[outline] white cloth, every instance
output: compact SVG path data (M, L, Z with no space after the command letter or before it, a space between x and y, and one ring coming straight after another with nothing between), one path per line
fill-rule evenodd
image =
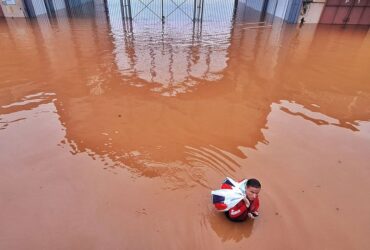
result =
M217 210L221 212L227 211L233 207L246 197L246 193L245 189L247 180L243 180L242 182L237 182L232 179L228 177L227 177L224 182L229 181L233 184L232 189L223 189L215 190L210 193L213 195L222 196L225 198L223 202L227 207L223 210Z

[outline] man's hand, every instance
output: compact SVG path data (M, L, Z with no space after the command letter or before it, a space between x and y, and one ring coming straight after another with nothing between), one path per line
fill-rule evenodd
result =
M248 199L245 197L243 199L247 208L249 208L250 207L250 203Z
M252 219L254 219L258 217L259 215L257 211L249 213L248 212L248 217Z
M252 214L253 213L248 213L248 217L251 219L255 219L257 217Z

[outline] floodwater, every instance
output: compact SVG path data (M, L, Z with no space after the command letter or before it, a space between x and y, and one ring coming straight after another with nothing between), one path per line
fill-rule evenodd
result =
M275 23L272 28L232 22L203 22L203 26L184 24L157 26L135 25L132 31L112 15L52 20L41 18L30 21L17 19L0 21L0 249L318 249L370 249L370 217L370 33L367 27L315 26L307 25L300 27ZM225 176L237 179L256 177L262 182L260 217L255 221L232 223L214 210L210 202L210 190L217 189Z

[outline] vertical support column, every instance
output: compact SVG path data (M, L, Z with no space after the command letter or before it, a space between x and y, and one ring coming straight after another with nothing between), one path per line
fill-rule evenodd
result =
M32 1L28 0L24 0L23 2L24 4L26 13L28 18L36 17L36 16L33 5ZM0 7L0 12L2 12L1 5ZM5 16L4 14L3 16Z
M121 13L123 24L124 25L126 17L125 8L125 4L124 0L120 0L119 3L120 1L120 7Z
M129 20L132 21L132 17L131 6L131 0L128 0L128 10Z
M161 0L161 20L163 25L165 21L164 10L164 4L163 0Z
M109 10L107 0L103 0L104 9L105 15L105 17L107 21L109 29L113 28L111 26L111 24L109 18Z
M71 17L71 8L69 0L64 0L65 6L66 6L66 10L68 17Z
M107 0L103 0L104 8L104 10L107 14L108 16L109 11L108 7ZM68 0L64 0L67 2L68 2Z
M204 1L206 0L202 0L201 14L201 24L203 22L203 18L204 8Z
M204 10L204 4L205 0L194 0L193 20L193 29L194 31L196 21L197 22L201 23L203 22Z
M47 14L49 17L49 18L57 16L56 15L53 1L49 0L48 0L44 1L44 3L46 8Z
M161 24L162 39L162 45L164 50L164 45L163 41L164 37L163 38L164 32L164 25L165 21L164 10L164 5L163 0L161 0L161 20L162 26Z
M196 18L196 6L197 0L194 0L193 13L193 21L195 24Z
M199 0L197 8L197 16L196 20L199 21L200 20L201 10L203 0Z
M264 0L261 11L260 20L260 22L264 22L266 17L267 8L268 6L269 0Z
M132 18L131 5L131 1L129 0L125 0L126 6L126 15L127 15L126 19L128 22L127 27L130 32L132 32L133 28L132 23Z
M233 13L234 19L237 13L237 11L239 0L234 0L234 8Z
M121 11L122 21L125 31L128 30L131 32L132 32L132 23L131 8L131 4L129 0L120 0L120 5Z

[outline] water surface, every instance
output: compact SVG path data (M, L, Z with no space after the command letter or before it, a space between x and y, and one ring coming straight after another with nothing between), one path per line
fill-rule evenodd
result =
M188 22L161 24L135 23L133 29L128 29L114 13L106 16L97 8L94 16L52 19L42 18L31 20L0 20L0 204L1 208L0 249L238 249L244 247L264 249L369 249L370 202L368 198L370 171L370 34L367 27L311 26L296 27L277 23L271 28L227 20L206 21L195 26ZM225 175L236 179L256 177L262 181L261 204L261 217L254 222L232 224L214 210L210 202L210 190L218 188Z

